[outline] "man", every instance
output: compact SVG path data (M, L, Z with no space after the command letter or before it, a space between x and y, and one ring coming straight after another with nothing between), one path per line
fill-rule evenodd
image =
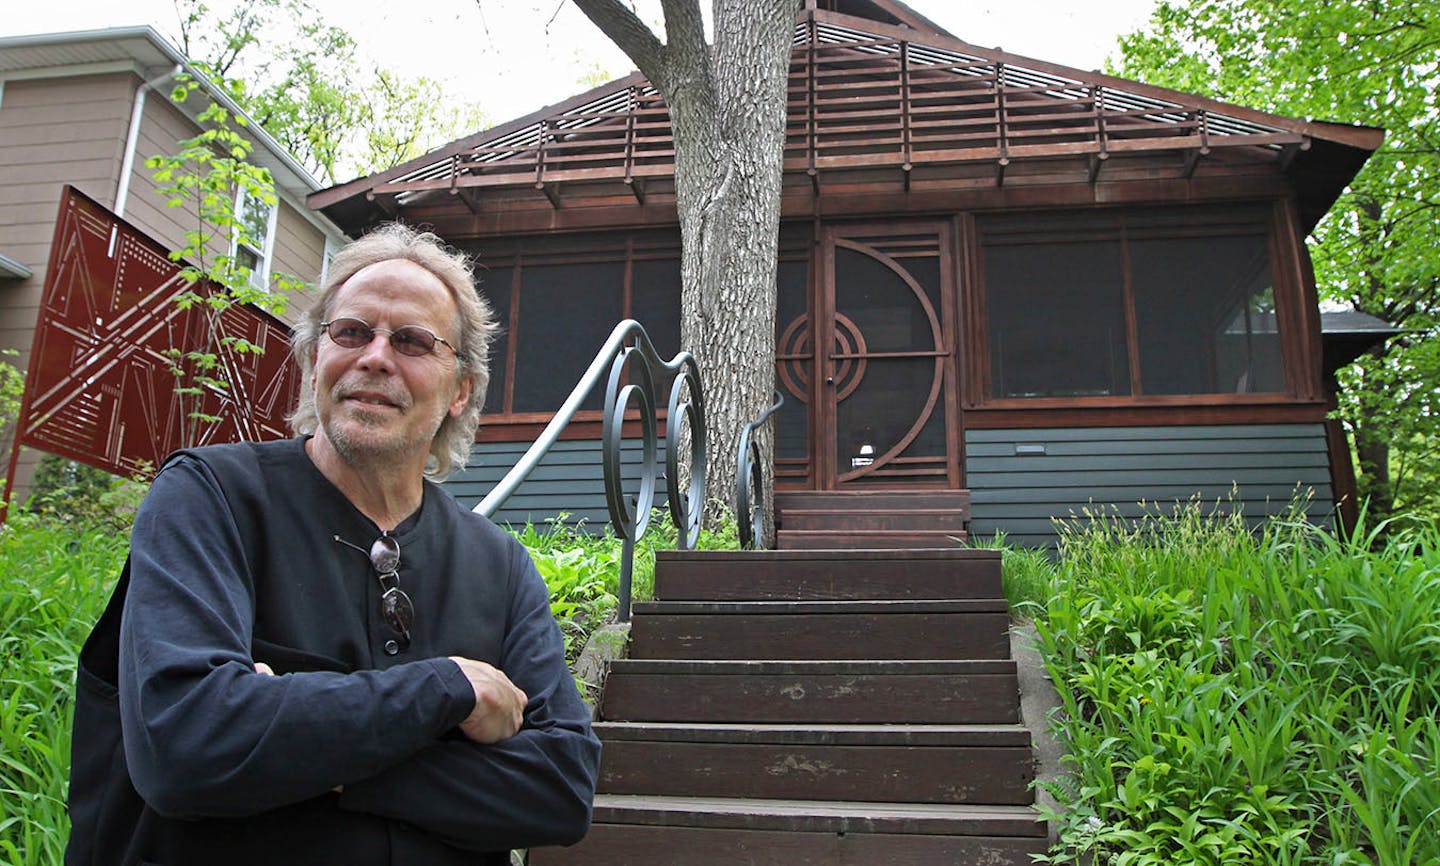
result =
M305 383L292 423L301 437L287 442L228 445L182 452L168 460L136 518L114 658L102 651L109 610L82 653L71 804L74 825L67 863L507 864L509 848L577 842L588 827L600 747L568 670L544 585L523 547L486 520L462 508L432 481L468 457L488 376L487 346L495 327L463 257L447 253L435 236L390 225L337 253L318 304L295 330L293 350ZM90 684L113 664L124 761L95 754L110 735ZM112 776L127 772L128 811Z

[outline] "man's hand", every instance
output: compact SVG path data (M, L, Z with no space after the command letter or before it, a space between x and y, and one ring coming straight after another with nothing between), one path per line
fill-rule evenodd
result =
M487 663L452 655L451 660L457 664L470 683L475 693L475 706L469 715L459 726L462 733L474 742L490 744L512 737L519 729L523 720L523 710L528 699L526 694L512 683L503 672Z

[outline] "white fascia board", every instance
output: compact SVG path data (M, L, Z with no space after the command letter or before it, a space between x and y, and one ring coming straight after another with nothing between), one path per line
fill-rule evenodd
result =
M0 278L27 279L33 276L33 271L23 263L0 252Z

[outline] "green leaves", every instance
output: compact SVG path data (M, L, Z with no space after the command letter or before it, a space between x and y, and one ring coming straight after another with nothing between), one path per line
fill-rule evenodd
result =
M484 126L483 115L475 104L457 103L439 82L426 78L408 79L363 59L353 37L344 29L327 24L308 0L241 0L222 12L195 0L180 2L183 51L309 171L329 183L360 174L383 170ZM225 120L243 128L243 116Z
M170 260L181 264L180 275L191 287L174 300L178 309L205 318L198 344L174 347L165 353L182 405L182 444L193 445L202 440L204 431L222 420L222 397L232 389L220 353L243 356L263 351L256 343L223 333L220 318L236 305L250 305L276 312L284 311L283 291L304 285L294 278L276 274L274 292L259 284L252 269L253 251L265 249L271 209L279 205L272 177L266 168L250 163L254 145L240 130L246 125L243 116L236 115L217 102L208 102L197 118L203 129L196 135L178 142L176 153L155 155L145 161L167 206L183 212L182 221L191 222L181 247L169 253ZM182 101L194 97L199 89L195 81L183 76L172 95Z
M97 617L120 570L126 547L125 533L41 522L13 512L0 537L0 638L0 861L11 863L60 863L70 827L65 807L76 654L88 630Z
M1062 843L1047 861L1148 864L1430 864L1440 858L1440 546L1440 530L1391 528L1384 544L1379 529L1340 539L1304 522L1278 518L1252 532L1238 513L1208 515L1194 504L1167 519L1154 518L1141 527L1099 516L1066 524L1053 593L1036 622L1042 653L1063 700L1054 728L1069 747L1072 782L1048 786L1066 809L1058 814Z
M1409 330L1342 372L1339 414L1353 433L1360 460L1362 492L1382 514L1409 507L1440 517L1440 347L1440 150L1440 18L1430 0L1315 2L1308 0L1165 0L1144 29L1121 39L1121 56L1112 68L1120 75L1291 116L1384 127L1387 138L1311 236L1310 245L1320 297L1379 317Z

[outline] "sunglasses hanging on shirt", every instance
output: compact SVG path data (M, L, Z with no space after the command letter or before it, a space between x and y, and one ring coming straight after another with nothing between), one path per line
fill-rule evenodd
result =
M368 554L371 566L378 578L382 591L380 602L382 618L397 636L395 652L405 651L411 644L411 629L414 619L414 607L410 598L400 587L398 568L400 561L400 548L397 540L387 532L383 532L371 545ZM336 535L332 538L337 542L365 553L364 548L349 542Z

